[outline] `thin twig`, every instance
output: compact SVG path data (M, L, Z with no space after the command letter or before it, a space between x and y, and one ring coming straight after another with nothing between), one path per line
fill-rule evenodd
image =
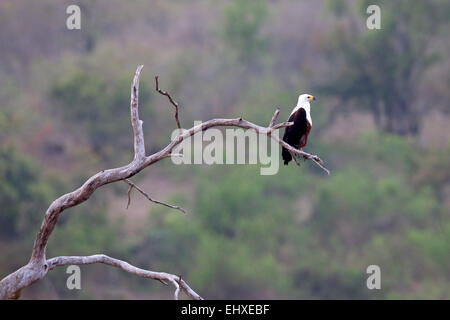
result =
M128 199L126 209L128 209L131 201L131 197L130 197L132 189L133 189L133 185L130 185L128 190L127 195Z
M279 114L280 110L280 109L281 108L277 107L271 120L268 127L271 128L273 127L276 120Z
M139 84L140 74L144 66L140 65L137 69L131 85L131 98L130 103L131 121L133 129L134 137L134 144L135 160L139 159L143 159L145 156L145 148L143 132L143 121L139 118L138 107L139 88Z
M180 289L181 285L181 275L180 277L179 275L178 280L174 279L171 279L172 282L176 288L175 292L174 293L174 299L177 300L178 300L179 296Z
M129 185L131 191L131 188L135 188L137 190L145 197L150 201L154 203L158 204L174 209L178 210L185 214L186 214L186 211L181 207L172 205L156 200L152 198L144 191L128 179L124 179L123 181Z
M299 167L301 166L297 159L296 155L292 152L289 150L288 151L291 155L291 156L294 161Z
M312 160L317 165L321 168L329 175L330 175L330 171L324 166L322 160L319 158L314 157L309 159Z
M177 102L175 102L169 93L159 88L159 84L158 80L159 76L155 76L156 91L165 96L168 97L168 98L170 102L175 108L175 118L178 128L181 129L181 125L178 116L178 112L179 106Z
M292 126L295 123L293 122L283 122L281 123L280 123L269 128L269 133L273 132L273 131L281 128L284 127Z

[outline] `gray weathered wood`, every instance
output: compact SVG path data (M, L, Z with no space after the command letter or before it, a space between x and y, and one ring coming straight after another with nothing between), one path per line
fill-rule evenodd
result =
M22 289L27 287L45 277L49 271L57 266L76 264L84 264L101 263L120 268L135 275L165 282L171 282L176 288L174 295L176 299L181 290L193 299L202 299L181 277L167 273L150 271L135 267L126 262L106 256L102 254L83 257L58 257L46 259L46 248L48 240L56 225L60 214L65 210L78 205L89 199L92 194L99 188L107 184L128 179L147 167L165 158L178 155L172 154L172 150L185 139L200 131L214 127L231 126L254 130L259 133L268 135L278 143L292 152L312 161L330 174L319 157L294 148L289 145L273 134L274 130L292 125L291 121L274 125L280 109L276 110L268 127L263 127L256 125L241 118L229 119L213 119L202 123L187 130L180 134L163 149L146 157L143 130L143 122L139 119L138 108L138 90L140 74L143 66L138 66L131 87L131 97L130 108L134 139L134 159L127 165L117 168L103 170L90 177L81 187L54 200L46 211L43 221L37 234L34 243L30 260L27 264L4 278L0 282L0 299L10 299L19 297ZM180 207L159 203L180 210ZM176 113L177 126L179 126L178 113Z

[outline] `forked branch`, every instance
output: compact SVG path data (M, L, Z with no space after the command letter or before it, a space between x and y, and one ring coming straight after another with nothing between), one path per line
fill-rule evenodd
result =
M172 282L176 289L173 297L177 298L181 291L194 299L202 299L180 276L161 272L157 272L141 269L133 266L127 262L112 258L102 254L91 256L56 257L46 260L46 248L48 240L54 229L61 213L67 209L78 205L88 200L95 191L104 185L119 181L125 181L130 187L128 197L133 187L146 197L149 201L185 212L181 207L171 205L155 200L128 179L132 177L147 167L165 158L182 155L172 153L173 149L183 141L196 133L213 127L224 126L231 126L254 130L259 133L268 135L283 147L289 150L292 154L296 154L312 161L328 173L319 157L294 148L281 140L275 132L278 129L292 125L292 122L285 122L275 125L276 119L279 113L279 109L276 110L270 122L268 127L259 126L241 118L229 119L214 119L204 122L189 129L180 132L166 147L150 156L146 156L143 131L143 122L139 119L138 106L139 84L140 74L143 66L138 66L131 87L131 99L130 103L131 123L133 128L134 148L134 159L128 164L118 168L103 170L92 176L79 188L56 199L48 208L34 242L30 260L26 265L0 280L0 299L10 299L20 297L20 291L45 277L50 270L58 266L73 264L84 264L101 263L120 268L128 272L147 278L158 280L164 283ZM172 98L170 94L160 89L158 83L158 77L155 77L157 91L166 96L175 108L175 118L179 129L181 127L178 117L178 105Z

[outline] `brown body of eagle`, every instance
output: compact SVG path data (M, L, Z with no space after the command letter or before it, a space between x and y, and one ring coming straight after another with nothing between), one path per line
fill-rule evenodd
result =
M294 123L293 125L286 127L285 132L283 137L283 141L295 148L301 150L306 146L308 140L308 136L312 127L310 122L308 121L307 116L306 110L302 107L296 111L291 114L288 121ZM284 165L288 165L288 164L292 159L292 155L286 148L282 148L282 157L284 161Z

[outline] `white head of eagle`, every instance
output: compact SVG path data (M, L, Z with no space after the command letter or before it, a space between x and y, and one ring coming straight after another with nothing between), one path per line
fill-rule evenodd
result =
M312 121L310 111L310 102L317 99L313 95L307 94L301 94L298 99L297 105L292 111L288 120L290 122L295 123L291 126L286 127L285 132L283 137L283 141L295 148L301 150L306 146L308 138L312 125ZM282 157L286 166L292 159L292 155L287 149L283 148L282 151Z

